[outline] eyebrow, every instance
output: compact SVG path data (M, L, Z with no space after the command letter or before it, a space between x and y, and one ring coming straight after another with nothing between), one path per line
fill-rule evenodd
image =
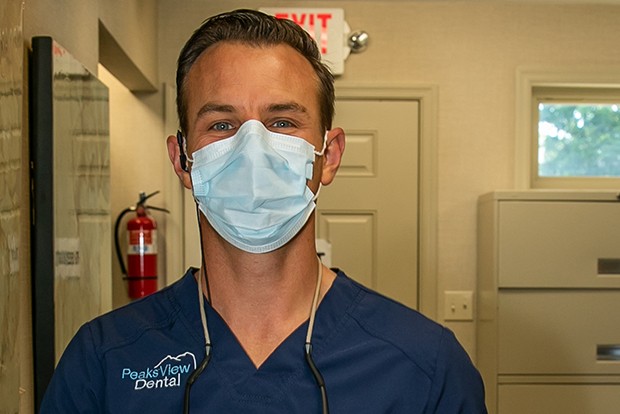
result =
M270 112L291 112L308 113L307 109L303 106L295 102L290 102L286 103L275 104L269 105L267 109L269 113Z
M281 103L271 104L267 106L266 111L272 113L295 112L303 114L307 114L308 112L306 107L296 102L285 102ZM197 119L207 114L214 113L233 113L236 111L234 106L226 104L211 103L207 103L201 107L197 113Z
M199 118L206 114L211 113L217 112L230 113L234 112L234 107L231 105L211 103L206 103L208 104L203 105L197 113L197 118Z

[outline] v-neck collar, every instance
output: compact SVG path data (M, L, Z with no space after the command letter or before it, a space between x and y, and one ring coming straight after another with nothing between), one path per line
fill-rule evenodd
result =
M205 307L212 346L212 359L239 372L249 375L262 371L279 371L292 368L291 362L295 361L294 366L305 367L304 352L305 335L308 324L308 319L295 329L288 337L284 339L266 360L257 369L229 327L214 308L205 300ZM332 285L318 306L312 338L313 348L315 357L320 357L330 336L336 331L346 315L348 309L356 302L355 298L361 289L347 289L345 285L349 285L353 282L343 273L339 271ZM199 313L199 305L196 296L197 283L193 274L197 269L190 268L174 291L174 300L179 305L188 325L191 336L201 344L205 344Z
M212 377L211 387L219 386L229 400L234 400L243 405L252 402L261 405L287 400L290 392L303 390L312 394L316 394L316 385L305 360L304 349L305 338L308 321L304 322L287 337L257 369L233 333L218 313L205 300L205 308L212 345L212 359L206 372L207 381L201 384L209 383L208 378ZM324 296L317 310L312 338L314 360L320 370L322 362L327 360L329 356L331 338L338 338L337 334L347 322L351 309L355 307L362 295L363 290L343 273L339 272L328 292ZM181 281L172 290L171 301L176 302L176 306L181 312L180 318L186 326L197 347L205 345L200 319L197 292L197 283L193 275L194 269L190 269Z
M281 361L294 361L297 356L303 359L303 346L305 333L308 324L307 320L299 326L285 338L273 351L257 369L236 336L229 326L219 313L207 302L205 302L205 308L207 315L208 323L213 349L213 361L217 361L228 371L234 371L241 375L245 375L249 376L262 371L275 371L287 368L282 365Z

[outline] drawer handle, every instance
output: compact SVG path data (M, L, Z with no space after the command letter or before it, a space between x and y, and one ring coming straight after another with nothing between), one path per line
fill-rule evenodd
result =
M616 258L598 258L598 275L620 275L620 259Z
M606 345L597 345L597 360L602 361L620 361L620 344L610 344Z

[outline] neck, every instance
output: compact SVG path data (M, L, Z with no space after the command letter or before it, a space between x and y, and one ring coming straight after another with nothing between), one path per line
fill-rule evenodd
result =
M253 254L242 251L225 242L203 219L204 254L209 285L210 300L213 308L219 313L229 326L256 366L260 366L279 344L297 328L308 319L315 290L319 268L314 241L314 221L310 220L297 236L285 246L273 252L261 254ZM321 299L334 281L335 275L324 267L320 293Z

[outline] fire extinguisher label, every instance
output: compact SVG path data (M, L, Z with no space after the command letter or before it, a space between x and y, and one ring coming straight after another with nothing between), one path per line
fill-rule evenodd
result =
M157 230L128 230L128 236L129 240L128 247L128 254L134 255L157 254Z

